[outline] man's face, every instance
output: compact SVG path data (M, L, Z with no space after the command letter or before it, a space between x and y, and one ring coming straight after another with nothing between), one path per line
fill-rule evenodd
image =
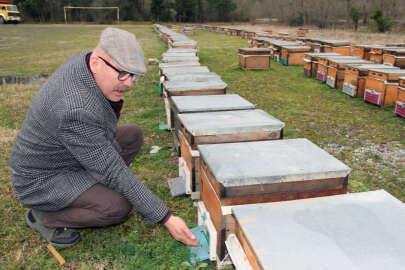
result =
M122 72L119 68L114 65L109 57L99 57L98 55L96 59L98 68L94 75L97 83L102 92L106 98L112 101L120 101L123 97L124 93L130 89L133 85L133 78L127 73Z

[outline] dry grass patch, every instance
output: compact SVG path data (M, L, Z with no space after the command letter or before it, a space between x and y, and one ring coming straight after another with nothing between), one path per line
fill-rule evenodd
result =
M308 37L320 38L351 41L354 44L380 44L405 42L404 33L394 32L381 33L371 32L366 28L359 28L359 31L355 31L351 28L347 29L320 29L314 26L303 26L309 29ZM286 32L295 36L297 29L301 27L293 27L284 25L270 24L262 24L258 25L246 24L233 25L233 26L251 30L258 31L272 30L274 34L281 32Z

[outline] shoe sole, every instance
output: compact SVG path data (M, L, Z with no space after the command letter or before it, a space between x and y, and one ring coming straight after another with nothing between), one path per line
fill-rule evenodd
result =
M63 244L57 243L50 241L49 241L44 237L41 235L46 241L54 246L63 248L65 247L69 247L77 244L81 239L80 234L79 236L75 242L67 244ZM28 212L24 217L26 223L29 227L38 232L41 234L39 230L34 223L31 222L28 217Z

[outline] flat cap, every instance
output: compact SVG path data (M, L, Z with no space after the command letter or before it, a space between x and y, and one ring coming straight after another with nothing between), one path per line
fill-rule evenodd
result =
M113 60L114 64L124 71L135 74L139 75L143 75L146 73L146 69L143 50L137 41L135 35L124 30L108 27L101 34L98 46Z

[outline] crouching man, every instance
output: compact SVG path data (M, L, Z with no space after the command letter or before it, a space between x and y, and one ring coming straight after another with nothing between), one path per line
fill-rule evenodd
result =
M91 52L80 53L73 56L54 73L41 88L32 101L21 130L16 139L9 162L14 189L19 200L30 209L25 216L26 223L41 234L49 243L61 247L75 245L80 239L80 235L76 228L99 227L122 223L128 219L133 207L142 214L147 224L159 223L164 225L175 239L189 245L199 244L182 219L171 214L166 205L147 188L128 168L143 144L143 134L137 125L117 126L123 104L123 96L146 71L143 52L134 35L126 31L114 28L107 28L102 32L98 46Z

